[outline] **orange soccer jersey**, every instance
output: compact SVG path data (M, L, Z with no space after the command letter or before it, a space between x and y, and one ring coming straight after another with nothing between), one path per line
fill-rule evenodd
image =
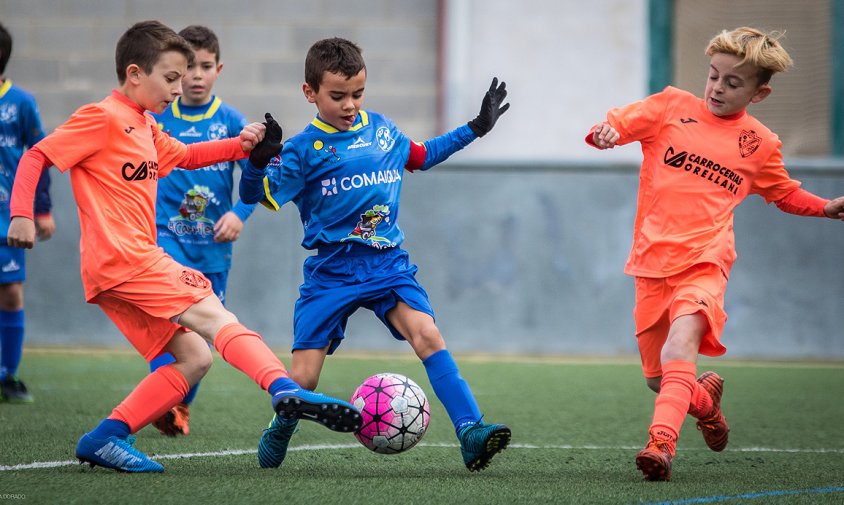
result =
M761 123L745 112L737 117L723 118L712 114L701 99L685 91L668 86L664 91L632 104L608 111L608 123L619 132L619 145L640 141L643 151L633 245L624 272L636 276L662 278L672 276L700 263L715 263L727 276L736 257L733 230L733 210L748 194L759 194L769 203L783 198L798 188L801 183L790 178L783 164L778 137Z
M116 91L99 103L82 106L68 120L37 145L62 172L71 169L71 182L78 208L81 231L81 274L87 300L148 268L165 254L157 245L154 217L158 178L164 176L186 157L187 147L159 131L154 119L121 93Z

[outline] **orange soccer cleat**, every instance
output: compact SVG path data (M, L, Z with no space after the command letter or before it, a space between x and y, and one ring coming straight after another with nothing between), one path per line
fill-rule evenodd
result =
M173 437L180 435L189 435L189 422L190 414L188 405L184 403L179 403L173 407L167 412L152 423L159 431L163 435Z
M672 462L675 452L676 441L671 438L665 438L656 436L651 434L650 439L646 447L639 452L636 457L636 466L643 474L645 480L654 481L669 481L671 477L671 468Z
M729 429L725 418L720 407L724 380L714 372L708 371L700 376L697 381L711 396L713 403L711 412L697 421L697 429L701 431L705 442L710 449L714 451L722 451L727 446Z

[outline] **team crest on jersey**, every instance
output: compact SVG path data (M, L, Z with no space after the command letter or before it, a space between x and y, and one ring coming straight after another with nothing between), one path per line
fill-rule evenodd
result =
M383 222L389 223L389 217L390 213L389 206L383 205L376 205L362 214L361 213L359 221L353 231L349 233L347 237L341 240L341 242L352 239L358 239L362 240L372 247L378 249L391 247L395 247L396 244L388 239L377 235L376 230L379 224Z
M0 105L0 122L7 123L11 123L16 121L18 117L18 109L17 104L9 103L7 104Z
M395 143L395 139L393 138L389 128L381 126L376 132L376 139L378 146L381 150L385 152L389 152L393 147Z
M738 140L741 156L745 158L753 154L758 149L761 144L762 138L753 130L742 130Z
M226 125L222 123L213 123L208 127L207 135L209 140L216 140L228 138L228 130Z
M209 286L209 281L205 277L198 273L190 270L183 270L180 275L179 280L183 283L194 288L205 289Z
M179 209L179 215L170 218L167 228L177 236L194 235L205 237L213 235L214 222L210 219L205 217L205 213L209 203L215 203L214 195L208 187L196 185L184 193L184 197Z

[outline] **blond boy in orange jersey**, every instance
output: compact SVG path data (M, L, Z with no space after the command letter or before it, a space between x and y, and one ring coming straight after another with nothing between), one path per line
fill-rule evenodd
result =
M639 140L644 151L632 248L624 272L635 277L636 299L634 314L638 344L646 383L657 395L648 445L636 455L636 465L647 480L669 480L679 431L687 413L698 419L697 426L710 450L721 451L727 446L729 429L720 407L724 381L714 372L705 372L695 380L697 355L720 356L727 350L719 341L725 323L724 294L729 273L736 256L733 232L733 209L748 195L757 194L787 213L844 220L844 197L829 201L801 189L784 168L778 136L746 112L747 106L765 99L772 91L769 81L774 73L784 71L793 63L775 35L744 27L716 35L705 50L711 61L703 100L672 86L641 101L608 111L607 120L595 125L586 137L587 143L604 150Z
M212 343L226 361L242 371L271 393L274 410L319 422L336 431L354 431L360 424L360 414L348 403L302 389L288 377L287 370L257 334L239 323L212 291L210 282L199 272L176 262L156 245L155 206L158 178L167 176L175 166L192 169L249 156L254 163L278 153L281 139L264 139L266 126L257 122L246 126L237 138L185 145L161 132L148 111L160 113L182 92L182 79L194 54L188 42L157 20L136 23L117 41L116 60L119 87L101 102L81 107L62 125L26 153L20 162L12 196L8 244L17 247L33 248L35 232L32 216L34 192L41 170L54 164L61 172L69 171L80 220L81 273L87 301L99 305L146 361L167 350L176 360L150 374L93 430L81 437L75 451L80 461L128 472L163 472L163 467L132 446L133 434L169 410L206 374L214 359L206 342Z

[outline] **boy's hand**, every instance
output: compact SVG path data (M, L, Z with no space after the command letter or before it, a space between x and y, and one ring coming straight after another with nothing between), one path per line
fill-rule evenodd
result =
M255 122L247 125L242 129L239 135L242 150L246 152L251 152L264 137L266 128L264 124Z
M498 118L508 110L510 105L509 103L502 105L507 95L506 87L506 83L502 81L499 86L497 77L494 77L488 91L486 92L482 101L481 110L476 118L468 122L468 125L476 135L478 137L482 137L493 128Z
M33 220L22 216L14 216L11 220L7 233L7 244L12 247L31 249L34 245L35 241L36 233L35 225Z
M36 232L38 240L43 241L49 240L55 232L56 227L55 222L51 214L47 214L43 215L36 215L34 222L36 228Z
M254 148L250 154L249 159L250 163L257 168L262 169L268 164L270 160L280 152L282 148L282 141L283 132L281 127L268 111L265 115L265 121L263 124L266 130L266 134L263 139Z
M616 146L620 136L618 132L608 123L603 122L593 126L593 141L596 146L601 149L610 149Z
M214 231L214 241L219 243L236 241L239 237L244 225L243 221L232 211L228 211L217 221L213 229Z
M844 196L842 196L829 201L824 207L824 212L827 217L834 219L839 219L844 221Z

